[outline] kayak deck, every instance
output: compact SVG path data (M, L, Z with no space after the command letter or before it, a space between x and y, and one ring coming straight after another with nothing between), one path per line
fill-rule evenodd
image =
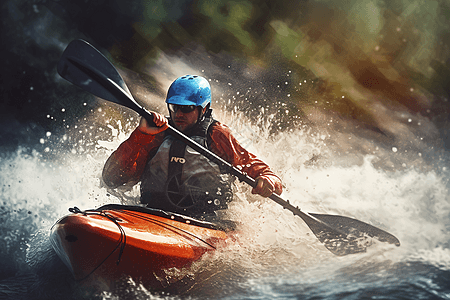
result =
M228 236L226 232L213 223L205 222L182 216L148 208L136 206L129 206L110 204L94 210L81 211L77 209L72 209L73 214L63 217L52 227L50 237L53 247L58 255L71 271L78 282L89 278L101 281L108 286L115 281L128 276L157 288L165 285L161 280L164 276L164 272L172 268L181 268L190 266L194 261L198 260L207 252L215 250L219 243L226 240Z

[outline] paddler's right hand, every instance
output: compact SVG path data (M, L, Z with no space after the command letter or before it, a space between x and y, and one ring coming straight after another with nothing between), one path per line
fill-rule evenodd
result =
M157 127L149 126L148 122L147 121L144 117L141 118L140 123L138 127L138 130L145 134L151 135L155 135L167 129L168 127L168 121L164 116L160 114L155 112L151 112L151 113L153 117L153 121Z

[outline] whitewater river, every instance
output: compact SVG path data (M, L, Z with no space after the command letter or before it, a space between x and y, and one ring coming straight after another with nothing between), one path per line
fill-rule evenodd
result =
M244 117L222 105L217 112L217 118L228 123L242 143L266 161L282 177L285 187L283 197L308 212L338 214L356 218L388 231L400 239L401 247L377 243L366 253L337 258L322 246L301 219L271 201L251 195L245 185L237 183L237 199L230 208L229 218L240 222L238 241L206 257L192 268L190 276L198 281L194 289L183 295L156 294L130 281L123 289L121 299L316 299L450 299L450 248L448 231L450 226L449 177L450 166L447 153L431 146L427 151L410 153L401 147L389 146L358 133L358 128L350 128L346 132L330 129L313 130L307 126L271 133L265 129L267 120L251 125ZM126 138L137 123L135 116L125 122L106 117L100 125L91 126L104 114L105 109L97 108L90 115L69 126L65 135L55 136L49 131L36 138L40 141L32 146L23 145L16 151L2 154L0 165L1 198L0 215L0 267L3 277L0 283L0 299L120 299L106 290L94 293L73 280L67 269L54 254L48 239L50 227L59 218L68 213L68 208L76 206L82 209L98 207L107 203L138 203L138 189L127 192L106 190L100 179L103 165L109 154ZM405 120L405 125L425 121L398 115ZM212 275L204 278L204 272Z
M70 0L45 1L5 0L2 4L2 71L0 93L0 300L95 299L254 299L450 299L450 139L449 104L450 52L449 1L404 0L400 1L158 1L124 0L104 1ZM175 78L188 74L203 75L211 81L215 117L228 125L241 143L269 164L284 183L283 197L306 212L343 215L361 220L395 235L401 242L400 246L375 243L366 253L337 257L324 248L301 219L272 201L253 195L245 184L236 183L236 198L230 206L227 217L239 223L237 239L201 260L183 274L196 284L183 294L168 293L158 294L131 281L121 286L120 295L104 290L94 291L75 281L66 267L55 254L49 242L50 227L74 206L84 210L110 203L138 204L139 190L109 190L101 183L101 172L107 158L138 124L137 115L84 94L63 80L56 72L57 63L68 42L82 38L99 47L120 69L133 95L150 109L167 114L163 101L169 85Z

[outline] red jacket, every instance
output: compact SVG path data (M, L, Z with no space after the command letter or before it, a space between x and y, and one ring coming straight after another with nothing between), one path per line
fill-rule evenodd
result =
M166 132L162 132L156 135L147 135L136 129L127 140L122 143L114 153L108 159L104 167L102 176L105 183L111 187L116 187L127 184L133 185L139 182L148 160L156 153L164 138ZM232 135L228 127L216 121L212 126L211 131L211 141L210 150L220 157L254 178L259 176L264 177L270 181L274 187L274 192L281 194L282 190L282 186L280 178L271 171L268 165L259 159L253 154L244 149Z

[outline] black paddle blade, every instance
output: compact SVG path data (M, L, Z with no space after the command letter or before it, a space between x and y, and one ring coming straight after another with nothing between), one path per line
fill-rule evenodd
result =
M66 48L58 64L57 70L60 76L77 86L90 93L105 100L116 103L129 108L146 118L150 125L154 125L153 118L150 112L149 112L135 101L126 84L117 70L112 63L95 48L84 40L73 40Z
M362 237L368 237L373 238L379 241L400 246L400 241L393 235L385 231L361 221L348 217L336 215L321 214L317 214L311 213L311 215L323 222L344 233L348 235L361 238Z
M318 239L329 251L338 256L342 256L364 252L365 252L367 247L368 247L372 244L370 239L365 238L364 236L358 238L354 236L350 235L350 236L344 233L334 229L325 224L318 222L307 222L305 221L310 229L315 234Z
M400 242L396 237L378 228L358 220L347 217L336 215L318 214L303 212L297 207L292 206L288 201L282 202L276 197L270 196L273 198L285 208L290 210L295 215L300 216L323 245L335 255L340 256L365 252L367 248L373 244L373 238L383 242L394 244L399 246Z
M302 217L312 231L328 250L339 256L358 253L365 252L367 248L373 244L373 238L380 241L400 246L399 240L394 236L378 228L358 220L347 217L335 215L308 214L314 218L306 218Z
M319 214L303 212L301 209L290 204L290 202L283 199L276 194L272 194L270 198L285 208L289 210L295 215L300 216L323 245L335 255L341 256L358 253L365 252L367 248L373 244L373 238L380 241L400 246L400 242L396 237L389 233L373 226L358 220L351 218L337 215Z
M108 87L108 81L113 82L120 87L128 97L132 99L131 93L120 75L116 69L107 58L91 45L83 40L74 40L67 46L60 59L57 69L60 76L77 86L90 93L103 99L123 105L123 96L119 96L112 88Z
M371 245L371 241L366 239L364 236L356 236L345 232L323 221L308 213L300 211L299 209L295 208L292 212L296 215L300 216L319 240L329 251L338 256L342 256L364 252L365 252L367 247Z

